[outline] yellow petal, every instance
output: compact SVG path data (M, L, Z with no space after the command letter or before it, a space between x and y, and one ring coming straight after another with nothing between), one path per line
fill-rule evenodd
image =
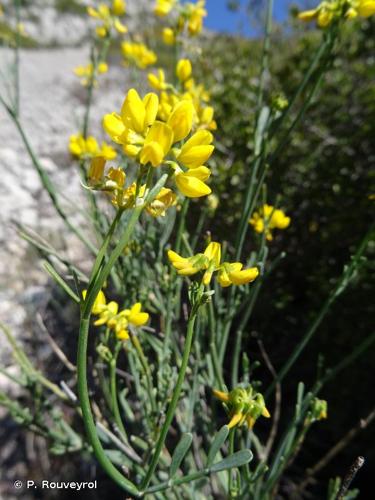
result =
M185 174L186 175L194 177L204 182L205 181L210 177L211 173L210 169L205 166L202 166L194 168L188 170Z
M233 415L229 423L227 424L229 428L232 428L236 426L242 420L243 416L243 414L241 413L237 413Z
M129 128L139 133L143 133L145 125L146 111L145 106L138 93L133 87L128 92L121 109L121 116L124 123L128 124Z
M214 389L213 392L214 396L220 400L220 401L224 402L228 402L229 400L229 393L227 393L220 391Z
M228 287L232 285L232 283L226 271L224 270L225 269L221 270L217 277L217 279L219 283L222 287Z
M209 131L205 130L198 130L184 145L182 149L182 151L189 149L194 146L203 145L208 145L212 143L213 141L213 136Z
M375 1L362 1L357 8L359 15L363 17L368 17L374 14L375 14Z
M106 114L103 119L103 128L107 133L115 142L119 142L119 138L125 131L125 127L123 122L120 117L116 112L111 114Z
M210 145L198 145L186 148L186 144L190 141L188 141L181 149L178 159L182 164L189 168L196 168L203 165L209 158L214 150L214 146Z
M313 10L309 10L301 12L298 15L298 19L303 20L301 21L309 22L313 20L317 17L318 11L317 9L311 9Z
M178 61L176 68L176 74L178 78L181 82L183 82L190 78L190 77L192 73L192 67L191 63L189 59L182 59Z
M162 161L164 157L164 152L160 144L154 141L147 144L142 148L140 156L140 162L144 165L149 163L154 167L159 166Z
M159 104L159 100L158 96L154 93L149 93L144 96L143 101L146 113L145 120L145 126L151 126L155 121L157 115Z
M249 429L252 429L254 427L255 423L255 419L250 416L248 416L246 420L247 420L247 424Z
M121 16L125 14L126 10L126 2L123 0L113 0L111 9L114 15L119 16Z
M103 291L101 290L100 290L94 302L94 304L92 309L92 313L95 314L100 314L103 310L102 306L106 306L106 299ZM87 289L82 292L83 300L84 298L85 301L87 293Z
M127 28L119 19L115 19L114 24L114 26L118 33L123 34L127 33L128 29Z
M265 418L270 418L271 416L269 412L265 406L262 412L262 416L267 417Z
M202 181L192 176L182 173L176 175L175 178L176 184L178 188L185 196L193 198L196 197L200 197L205 196L211 193L211 189Z
M129 335L127 330L123 329L117 332L116 331L116 335L119 340L127 340L129 339Z
M162 149L164 156L167 155L172 145L173 139L173 131L169 125L159 121L156 121L151 127L148 132L145 141L145 145L152 142L157 142Z
M105 158L101 157L96 157L92 159L88 173L88 177L90 181L95 183L99 183L103 178L104 169L106 161Z
M211 242L206 248L204 252L204 254L209 260L209 261L214 263L217 268L220 264L221 258L221 244L217 242Z
M190 132L192 127L193 121L194 106L191 101L183 100L178 103L174 108L168 120L168 124L173 131L174 137L174 142L177 142L185 138Z
M258 269L254 267L255 268L251 268L243 270L230 272L228 273L229 277L233 284L238 285L242 285L251 282L255 280L259 274L259 273Z

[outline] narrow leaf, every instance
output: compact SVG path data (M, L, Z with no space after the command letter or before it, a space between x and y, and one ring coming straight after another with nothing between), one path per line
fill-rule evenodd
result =
M182 436L174 451L171 462L170 469L170 476L171 478L175 476L181 464L181 463L190 447L192 442L193 437L191 433L186 433L182 435Z
M208 453L207 464L208 468L212 465L217 454L227 438L229 433L229 427L225 424L218 432L215 436Z
M221 461L215 464L210 467L210 472L218 472L224 470L230 469L236 467L240 467L248 463L252 460L253 456L252 452L249 450L241 450L227 457Z
M81 303L79 298L76 294L71 288L57 272L53 267L51 264L46 261L43 264L43 265L45 269L60 287L77 303Z

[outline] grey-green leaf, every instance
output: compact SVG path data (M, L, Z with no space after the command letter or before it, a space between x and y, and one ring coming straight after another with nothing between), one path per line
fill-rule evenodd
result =
M217 454L227 438L229 433L229 427L225 424L217 433L215 436L208 453L207 464L208 468L212 465Z
M171 478L175 476L181 464L181 463L190 447L192 442L193 437L191 433L186 433L182 435L182 436L174 451L171 462L170 469L170 476Z
M224 470L230 469L236 467L240 467L248 463L252 460L253 456L252 452L249 450L241 450L227 457L219 462L215 464L210 467L210 472L218 472Z

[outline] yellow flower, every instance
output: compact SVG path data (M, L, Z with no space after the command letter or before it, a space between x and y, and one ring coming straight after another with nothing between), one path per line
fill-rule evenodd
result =
M215 147L211 145L213 138L212 134L206 130L199 130L184 144L180 150L176 151L176 157L179 162L189 169L198 167L204 164L210 157Z
M164 158L168 154L173 142L173 130L169 125L159 121L155 121L153 125L150 128L147 134L142 148L140 154L140 162L145 165L149 162L154 168L160 165Z
M99 147L98 143L94 137L89 136L85 139L81 134L77 135L70 135L69 150L72 155L82 159L95 157L100 156L105 159L110 160L116 158L117 154L113 147L104 142L103 141L101 147Z
M266 231L267 240L271 241L273 239L272 232L273 229L285 229L289 226L291 221L290 217L286 216L284 212L280 209L276 209L272 205L264 204L257 213L256 211L249 220L249 223L253 226L255 231L259 233Z
M310 406L310 410L306 418L307 423L311 424L312 422L327 419L328 415L328 408L327 401L318 398L314 398L311 402Z
M86 87L92 80L94 72L94 68L92 63L90 63L85 66L77 66L74 70L75 75L81 78L81 84ZM103 61L98 63L97 70L97 74L103 74L108 72L108 64ZM97 85L96 77L93 82L94 85Z
M228 426L230 428L247 424L248 428L252 429L257 419L261 416L268 418L271 417L265 405L263 394L256 392L250 384L247 388L237 387L228 393L223 391L213 390L214 396L224 403L228 409L230 418Z
M124 314L127 318L129 322L130 323L135 326L142 326L148 322L149 318L149 314L141 311L142 308L141 303L138 302L132 306L130 310L126 310L125 309Z
M163 90L167 89L169 85L166 81L165 78L165 74L163 70L158 68L157 73L158 74L150 73L148 75L148 81L151 87L155 89L156 90Z
M157 16L162 17L167 16L174 6L176 2L176 0L156 0L156 2L154 8L154 12Z
M171 263L180 275L189 276L196 274L201 271L204 271L202 283L207 286L211 281L214 272L218 272L218 281L221 286L226 287L232 285L242 285L254 281L260 273L256 268L252 268L243 270L243 263L229 263L227 262L221 263L221 244L216 242L211 242L207 247L203 254L199 253L191 257L183 257L171 250L168 251L168 257Z
M146 206L146 211L154 217L162 216L162 217L166 215L166 210L170 207L176 205L176 195L171 189L163 187L155 198L151 203Z
M207 11L205 9L205 0L198 0L197 4L188 3L187 6L188 25L188 29L189 33L193 36L198 34L202 31L203 23L203 18L207 15Z
M107 304L104 293L100 291L95 301L92 311L93 314L100 317L94 322L95 327L105 325L113 331L115 332L116 336L119 340L125 340L129 337L128 330L128 326L131 325L138 327L145 325L149 319L149 314L143 311L142 308L141 303L138 302L129 309L125 309L119 312L118 302L112 301ZM85 289L82 293L84 299L86 298L87 292Z
M90 6L87 9L88 15L93 18L98 20L102 23L96 27L96 33L100 38L104 38L108 36L112 28L121 34L127 33L127 28L120 22L119 16L125 15L126 8L126 4L124 0L113 0L111 7L105 4L99 4L98 8L96 9Z
M182 59L178 61L176 68L176 74L178 78L182 83L189 79L192 73L192 65L189 59Z
M316 20L318 26L324 28L330 25L334 19L345 18L352 19L358 16L364 17L368 17L375 14L375 0L348 0L344 2L335 0L330 2L326 1L321 2L315 9L301 12L297 15L299 19L308 22Z
M162 37L163 41L166 45L174 45L176 41L176 39L174 31L170 28L164 28L162 33Z
M210 175L210 170L204 166L199 167L190 169L186 172L177 172L175 175L175 181L178 188L185 196L192 198L206 196L210 194L211 190L204 181L208 179Z
M352 7L358 15L365 18L375 14L375 1L373 0L353 0L352 3L353 7Z
M190 132L192 128L193 122L193 117L194 107L190 101L183 100L175 105L168 119L167 123L173 131L173 142L178 142L186 138Z
M123 145L124 152L130 156L139 156L140 162L145 165L149 163L154 167L159 166L168 154L174 142L181 141L189 134L192 127L193 115L193 107L190 101L182 101L177 103L170 115L167 123L155 120L158 112L158 105L159 101L157 95L152 93L147 94L142 100L135 89L130 89L123 104L120 115L115 113L104 116L103 127L115 142ZM198 144L199 138L193 137L186 144L193 140L190 146L194 155L194 145ZM186 157L189 164L189 151L184 150L182 158ZM214 146L208 146L211 153ZM193 167L194 161L190 161Z
M126 2L123 0L113 0L111 9L113 14L117 16L121 16L125 14L126 10Z
M121 45L121 50L124 57L126 61L131 62L141 69L145 69L146 67L154 64L157 60L157 56L152 50L148 49L146 45L142 43L128 42L123 42Z
M228 263L224 262L218 275L218 281L222 287L227 287L233 285L242 285L253 281L257 278L259 274L259 270L255 267L243 270L243 264L239 262L232 263Z
M100 314L103 310L103 309L106 305L106 298L104 292L100 290L96 298L92 309L92 313L95 315ZM83 290L82 295L82 296L85 301L87 294L87 290Z

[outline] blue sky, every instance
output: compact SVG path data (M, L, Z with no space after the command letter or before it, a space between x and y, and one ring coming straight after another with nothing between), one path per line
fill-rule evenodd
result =
M206 0L208 15L205 20L205 26L210 29L218 31L231 32L239 31L247 35L254 34L254 27L249 26L249 23L242 12L234 13L227 10L227 0ZM281 22L287 20L289 9L291 5L306 4L306 0L274 0L274 16L276 20ZM244 7L247 3L247 0L241 0L240 2Z

